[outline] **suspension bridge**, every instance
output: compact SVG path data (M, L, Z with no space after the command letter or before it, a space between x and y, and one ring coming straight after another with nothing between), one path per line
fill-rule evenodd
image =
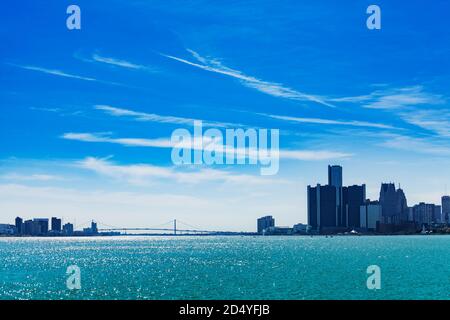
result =
M113 226L106 224L102 222L97 222L98 228L98 232L103 233L109 233L118 232L122 234L135 234L144 235L148 234L155 235L221 235L242 234L245 234L242 232L220 231L204 230L191 225L185 222L175 219L166 222L159 225L148 227L123 227ZM78 228L84 225L87 225L87 222L77 226Z

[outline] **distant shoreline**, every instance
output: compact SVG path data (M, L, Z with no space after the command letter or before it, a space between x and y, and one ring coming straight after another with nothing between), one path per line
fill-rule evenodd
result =
M0 239L12 238L21 239L56 239L79 238L104 238L127 237L168 237L172 238L181 237L259 237L283 237L290 238L294 237L313 238L319 237L323 238L346 237L371 237L394 236L424 236L422 237L431 236L449 236L449 233L436 233L426 234L417 233L413 234L368 234L346 235L307 235L303 234L293 235L271 235L249 234L206 234L202 235L196 234L179 234L175 235L171 234L131 234L109 235L103 235L67 236L28 236L6 235L0 235Z

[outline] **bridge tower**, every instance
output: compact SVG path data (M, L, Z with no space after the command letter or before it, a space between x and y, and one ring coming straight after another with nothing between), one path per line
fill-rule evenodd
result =
M176 219L174 219L174 235L177 235L176 223Z

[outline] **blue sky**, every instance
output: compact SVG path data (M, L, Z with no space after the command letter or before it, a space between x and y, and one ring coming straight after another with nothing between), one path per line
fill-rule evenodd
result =
M343 164L345 184L366 183L369 198L376 199L381 181L401 183L410 205L423 201L438 203L450 181L450 110L449 106L450 70L450 34L447 22L450 5L447 1L371 1L316 1L312 3L304 1L109 1L21 1L0 9L0 107L0 219L7 223L17 216L63 216L66 221L85 221L92 219L118 226L151 226L176 218L202 228L229 230L254 230L257 216L272 213L280 226L306 221L306 185L326 182L326 165ZM192 119L200 119L220 128L235 127L279 129L281 151L290 151L290 157L282 157L278 175L263 177L255 166L174 167L170 157L171 149L156 146L178 128L192 129ZM382 30L366 29L366 8L371 4L380 5L382 14ZM66 9L72 3L81 7L82 30L67 30Z

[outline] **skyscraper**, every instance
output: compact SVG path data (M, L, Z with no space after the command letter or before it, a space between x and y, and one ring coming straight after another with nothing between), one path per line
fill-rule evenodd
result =
M395 184L391 183L381 183L379 201L382 207L382 211L383 223L394 224L399 224L408 220L408 210L406 196L401 188L396 189Z
M334 166L329 165L328 168L328 185L338 188L343 186L343 180L342 167L338 165L332 165Z
M351 228L359 228L361 224L360 219L360 207L365 203L366 199L366 188L365 184L361 185L362 186L356 185L343 187L343 206L342 210L343 218L342 220L345 226Z
M337 196L336 187L328 185L322 186L319 184L315 187L308 186L307 191L308 222L312 229L317 231L321 231L325 229L334 228L338 227L340 219L339 220L340 213L338 209L336 194Z
M445 222L450 223L450 196L444 196L441 198L442 210L442 218L444 221L442 222Z
M407 222L408 220L408 214L409 208L407 204L407 201L406 196L403 190L399 187L397 190L397 211L399 215L399 221L400 223Z
M350 228L360 228L360 207L365 201L366 192L365 191L365 185L355 185L347 187L342 187L342 167L338 166L328 166L328 180L329 184L324 186L318 184L314 187L308 186L307 193L307 201L308 223L313 230L321 232L330 232L343 231Z
M336 193L336 204L338 213L336 219L336 226L345 226L347 221L343 216L343 209L344 211L343 202L343 180L342 167L338 165L328 165L328 185L335 187Z

